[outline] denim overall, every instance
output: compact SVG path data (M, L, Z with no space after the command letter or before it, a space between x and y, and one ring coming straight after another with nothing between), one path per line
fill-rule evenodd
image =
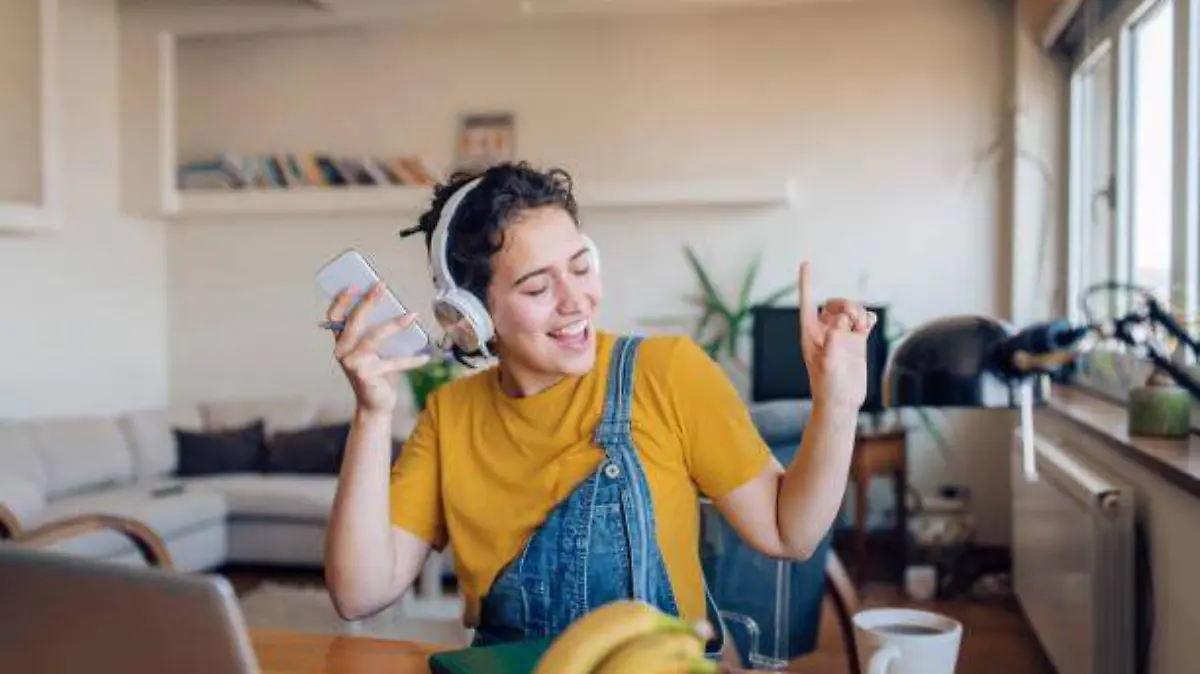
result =
M617 340L608 376L606 398L602 416L593 438L607 456L548 516L517 557L500 572L488 593L482 598L474 645L482 645L526 639L553 638L589 611L616 599L629 598L644 600L670 615L680 615L657 540L653 505L647 480L632 440L631 416L634 362L640 337L622 337ZM710 657L719 655L725 646L722 625L706 584L707 617L717 634L705 648Z

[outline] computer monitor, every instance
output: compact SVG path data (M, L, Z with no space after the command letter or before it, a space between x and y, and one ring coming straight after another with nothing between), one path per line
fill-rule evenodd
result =
M800 344L800 320L798 307L759 306L752 309L751 397L755 401L764 401L788 399L811 400L810 383ZM868 340L868 370L867 393L861 411L874 412L883 410L882 387L889 351L886 338L887 322L887 308L879 305L866 307L877 314L877 323Z

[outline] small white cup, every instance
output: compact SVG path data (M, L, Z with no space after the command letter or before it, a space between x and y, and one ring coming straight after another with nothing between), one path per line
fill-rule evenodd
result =
M905 591L910 598L919 601L928 601L934 598L937 588L937 569L931 565L908 566L905 571Z
M857 652L865 674L954 674L962 636L962 625L958 621L936 613L911 609L880 608L861 611L853 617Z

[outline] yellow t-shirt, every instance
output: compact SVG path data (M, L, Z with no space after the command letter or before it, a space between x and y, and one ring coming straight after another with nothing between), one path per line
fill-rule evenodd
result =
M598 466L605 453L591 439L602 412L615 335L598 332L596 366L585 376L568 378L541 393L521 399L505 394L499 387L496 367L451 382L433 393L393 467L390 486L391 521L437 547L452 547L456 574L466 601L465 623L476 625L479 601L503 567L516 556L549 511ZM735 389L713 360L691 340L683 337L646 337L639 346L634 372L632 436L649 483L657 529L657 539L682 616L690 620L706 617L702 572L699 559L699 496L719 498L758 474L772 458Z

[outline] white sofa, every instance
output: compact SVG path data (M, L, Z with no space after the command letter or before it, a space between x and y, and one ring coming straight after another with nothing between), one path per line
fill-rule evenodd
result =
M216 401L131 412L111 418L77 418L0 421L0 503L13 513L24 530L76 515L109 514L128 517L146 523L165 543L177 570L208 571L228 563L303 566L321 566L324 536L336 486L336 475L239 473L178 478L178 452L172 428L210 430L238 427L262 418L267 434L350 420L351 409L347 400L327 404L308 396L281 396L269 398ZM57 544L53 549L121 562L138 562L141 558L131 542L115 532L89 533ZM410 433L416 418L411 406L404 402L396 411L393 436L401 441ZM168 485L183 485L180 493L156 495L155 490Z

